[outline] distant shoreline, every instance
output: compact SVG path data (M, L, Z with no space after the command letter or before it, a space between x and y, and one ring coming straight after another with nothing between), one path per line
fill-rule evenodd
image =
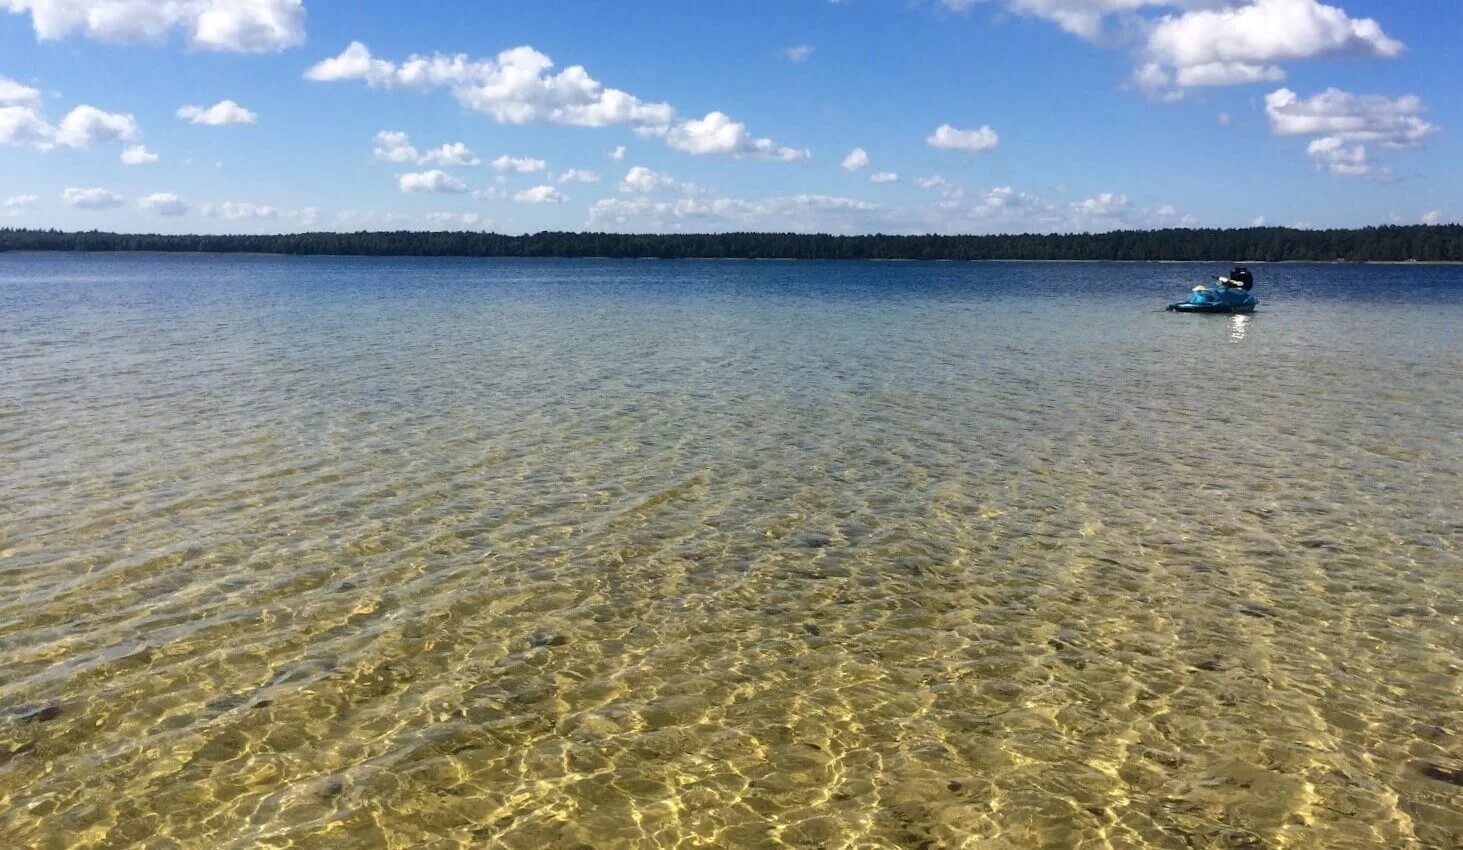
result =
M776 233L641 234L546 232L513 236L492 233L411 231L193 235L129 234L0 228L0 251L331 256L400 256L486 258L934 261L1252 263L1297 262L1331 264L1463 264L1463 225L1416 225L1337 230L1299 230L1287 228L1121 231L1102 233L964 235L852 235Z
M1200 259L1184 260L1007 258L991 259L839 258L675 256L671 257L647 256L628 257L614 256L518 256L495 255L341 254L272 252L266 251L125 250L19 249L0 251L0 258L8 254L17 256L69 254L87 256L150 256L154 257L259 258L287 257L333 259L357 258L364 259L539 260L622 262L747 262L794 263L813 262L959 264L985 263L1000 264L1185 265L1209 265L1233 263L1257 265L1364 266L1463 266L1463 260L1361 260L1357 261L1317 260Z

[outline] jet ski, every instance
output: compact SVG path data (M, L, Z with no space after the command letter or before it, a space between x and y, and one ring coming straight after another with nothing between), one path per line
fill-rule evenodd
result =
M1251 293L1254 283L1254 277L1246 267L1237 267L1227 276L1217 277L1218 286L1206 285L1196 286L1188 300L1169 305L1166 310L1173 312L1215 314L1252 314L1260 303Z

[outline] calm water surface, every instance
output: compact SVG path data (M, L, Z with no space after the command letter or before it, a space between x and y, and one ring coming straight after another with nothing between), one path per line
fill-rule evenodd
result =
M1248 319L1165 315L1160 308L1219 267L1156 265L605 262L0 255L0 848L984 848L1458 848L1463 832L1463 268L1260 267L1263 313Z

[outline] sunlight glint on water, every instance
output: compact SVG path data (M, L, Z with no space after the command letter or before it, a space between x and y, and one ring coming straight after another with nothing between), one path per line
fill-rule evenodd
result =
M1164 315L1207 266L553 262L0 256L0 848L1153 847L1449 848L1463 843L1463 519L1463 271L1425 268L1260 267L1262 312L1248 320Z

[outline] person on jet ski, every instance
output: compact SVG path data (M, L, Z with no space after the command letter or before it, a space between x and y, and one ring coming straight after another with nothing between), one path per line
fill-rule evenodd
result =
M1218 277L1219 282L1226 288L1240 288L1247 292L1252 290L1254 283L1254 277L1247 267L1236 266L1227 277Z

